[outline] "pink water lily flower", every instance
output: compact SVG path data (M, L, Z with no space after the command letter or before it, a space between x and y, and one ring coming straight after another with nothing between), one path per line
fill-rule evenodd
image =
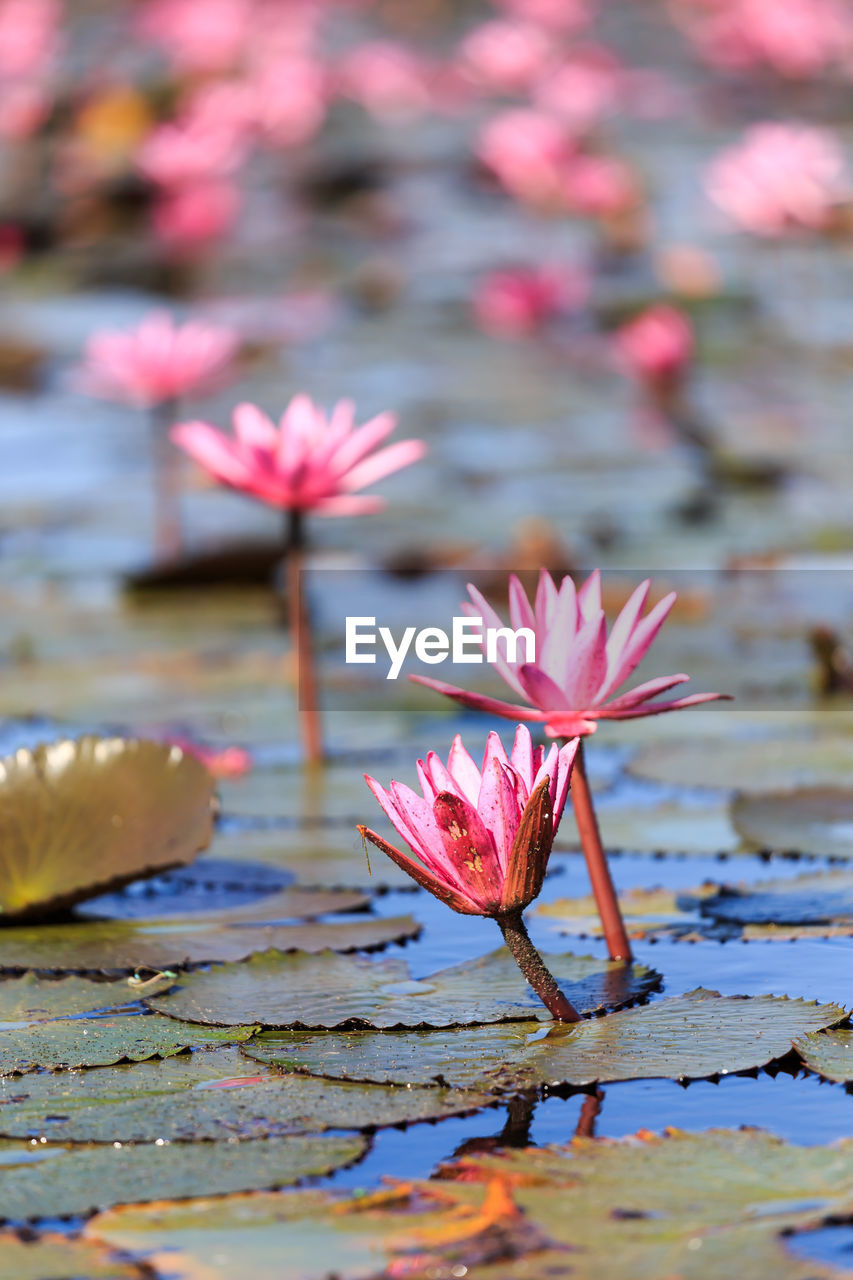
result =
M658 304L643 311L617 330L615 336L616 347L627 369L638 381L654 391L663 391L678 383L687 372L695 351L695 342L692 324L686 312L667 304Z
M99 331L89 339L77 377L77 384L88 393L142 407L166 403L186 394L210 389L224 381L238 348L238 337L234 330L196 320L177 325L168 312L158 310L148 314L134 331Z
M422 458L427 448L420 440L405 440L376 451L378 445L392 433L398 421L393 413L381 413L360 427L355 427L354 404L346 400L339 402L329 416L305 394L293 397L277 425L258 408L250 403L239 404L233 412L234 437L226 435L213 426L196 420L173 427L171 439L223 484L285 510L315 510L318 514L331 516L364 514L382 509L384 500L376 496L356 496L357 491Z
M672 711L725 697L716 693L694 694L661 703L653 699L690 678L683 673L653 678L620 695L616 694L648 651L677 597L672 591L643 616L651 581L640 583L620 612L608 636L601 596L600 574L596 570L577 591L571 577L564 577L559 588L543 568L533 604L514 574L509 580L509 606L512 628L529 628L535 636L535 662L508 661L505 641L499 642L499 656L494 665L508 685L524 700L522 705L502 701L423 676L409 677L471 708L514 719L544 723L546 734L557 738L594 733L599 719L632 719ZM481 618L484 628L502 628L505 624L479 591L469 583L470 601L461 606L467 616Z
M480 769L456 735L445 766L434 751L416 763L422 795L393 780L388 791L367 774L365 780L391 822L415 855L415 859L400 851L370 829L361 826L361 832L420 885L461 914L498 917L522 911L540 892L552 846L568 793L577 742L559 748L534 747L527 727L519 724L509 758L496 732L490 732Z

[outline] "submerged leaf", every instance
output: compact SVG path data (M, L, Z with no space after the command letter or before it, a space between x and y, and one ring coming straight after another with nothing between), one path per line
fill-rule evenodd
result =
M703 989L572 1025L552 1024L546 1030L534 1022L460 1029L452 1038L432 1032L351 1032L322 1035L299 1032L261 1034L244 1046L244 1053L259 1060L329 1078L426 1085L439 1083L461 1088L488 1088L501 1092L547 1084L583 1086L612 1081L661 1078L698 1079L758 1068L790 1052L792 1039L808 1031L833 1026L846 1016L841 1007L771 996L729 997Z
M486 956L438 972L422 980L412 981L405 961L398 956L377 960L339 957L330 953L317 955L267 953L254 956L247 964L227 965L183 976L173 992L148 1000L149 1006L177 1018L215 1025L228 1025L250 1021L265 1026L337 1027L346 1024L376 1027L419 1026L444 1027L550 1016L526 984L507 950L501 949ZM592 958L563 955L544 958L573 1005L585 1014L621 1007L648 994L659 982L658 974L639 965L626 966Z
M190 862L209 842L212 833L213 781L202 765L176 747L151 741L114 738L85 737L19 751L0 762L0 914L4 919L43 916L130 881Z

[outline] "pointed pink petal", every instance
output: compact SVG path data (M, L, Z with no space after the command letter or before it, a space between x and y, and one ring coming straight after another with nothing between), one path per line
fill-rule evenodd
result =
M463 891L482 906L484 912L494 909L500 902L503 878L492 835L483 822L476 808L460 797L448 792L442 792L436 799L433 808L435 820L442 835L446 857L455 868Z
M502 873L506 872L509 854L519 823L521 811L514 786L510 779L508 770L493 756L483 772L481 788L477 804L477 809L485 825L492 834L499 866Z
M577 632L578 612L573 583L571 592L560 589L546 636L536 655L536 664L551 677L560 688L564 687L569 679L570 670L575 658L575 644ZM570 584L572 579L566 579Z
M174 426L170 432L171 441L185 452L222 483L249 492L253 491L255 478L252 469L241 452L239 445L212 426L198 420Z
M476 804L479 796L481 784L481 772L465 747L460 734L456 734L453 740L448 759L447 768L456 785L454 789L464 796L470 803Z
M424 442L417 440L405 440L389 446L374 454L348 472L341 480L341 487L350 493L378 481L386 476L423 458L427 450Z
M445 791L458 795L462 794L455 781L441 759L435 751L429 751L424 764L424 771L435 794Z
M383 498L370 495L341 495L333 497L321 499L309 505L321 516L332 517L340 517L372 514L384 509L387 504Z
M632 635L624 647L621 658L612 672L608 672L607 681L607 693L612 692L627 679L646 654L676 600L676 592L671 592L666 596L640 621L635 625Z
M646 579L633 592L615 620L607 642L607 675L604 683L597 694L597 701L606 698L615 684L611 684L612 677L619 667L625 647L629 641L647 599L651 583L650 579Z
M330 468L335 476L341 476L352 468L376 448L389 435L394 431L398 420L396 415L391 413L383 413L366 423L344 440L335 451L330 461Z
M278 439L278 434L274 424L258 407L250 403L241 403L233 410L233 423L236 436L239 441L248 447L268 452L274 452Z
M602 610L585 621L577 635L572 651L567 678L563 686L564 696L563 706L568 710L586 711L594 702L595 696L603 681L606 669L606 619Z
M551 575L543 568L540 572L534 607L536 622L536 630L537 636L545 633L550 625L552 611L556 603L558 592Z
M577 595L579 610L583 618L587 621L596 616L602 609L600 570L595 570L587 579L579 589Z
M509 609L511 622L514 629L526 627L536 631L536 618L523 587L516 575L512 574L509 579Z
M608 712L619 711L629 709L634 706L689 680L688 676L683 673L673 675L654 678L639 685L622 695L604 704Z
M472 898L451 886L393 846L367 827L359 825L358 829L364 838L370 841L422 887L459 913L479 915L483 914L478 905Z
M526 694L532 703L543 710L567 709L566 697L562 689L544 672L537 666L533 664L523 664L519 669L519 676Z
M461 607L468 616L475 616L481 619L484 630L482 648L486 653L485 629L504 629L504 623L495 610L476 587L469 583L467 587L472 604L468 605L465 601ZM507 647L504 639L500 638L497 643L497 658L492 664L507 684L523 697L524 692L516 673L516 665L511 665L507 660Z
M540 709L515 705L453 686L433 678L411 674L409 679L450 697L472 709L489 713L516 720L541 721L546 718Z
M717 700L731 700L731 695L711 693L689 695L673 701L661 703L644 703L638 707L610 715L606 709L599 712L599 718L626 719L639 718L676 710Z
M525 802L531 791L536 770L534 766L534 752L530 732L524 724L517 727L513 746L510 756L510 764L523 782L526 791Z

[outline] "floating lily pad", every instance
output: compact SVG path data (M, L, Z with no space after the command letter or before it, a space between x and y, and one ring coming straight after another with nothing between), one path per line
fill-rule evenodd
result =
M162 899L156 898L134 902L132 918L144 922L156 921L175 922L178 928L213 920L221 926L229 925L279 923L293 920L308 921L324 915L361 910L369 906L370 898L357 890L329 889L309 889L296 887L266 894L235 906L196 910L188 915L185 909L178 914L182 904L179 898L173 903L174 910L161 913ZM114 904L114 910L100 908L97 915L122 917L121 904ZM86 913L94 915L94 910Z
M732 820L738 832L753 848L787 851L844 859L853 859L853 790L827 787L816 787L774 793L766 796L740 795L735 797L731 805Z
M336 1027L346 1024L384 1028L399 1026L426 1026L439 1027L550 1017L524 980L507 950L501 949L478 959L448 968L419 981L412 981L406 962L398 956L377 960L344 958L334 955L258 954L245 964L223 966L186 975L172 992L150 999L149 1006L180 1019L215 1025L255 1022L264 1026ZM629 967L593 958L564 955L544 958L576 1009L588 1014L619 1007L646 996L660 982L656 972L637 965Z
M141 1015L137 1014L92 1018L76 1018L38 1023L0 1031L0 1076L31 1071L39 1067L51 1069L114 1064L125 1061L139 1062L154 1057L169 1057L191 1047L246 1040L254 1028L244 1026L222 1029L186 1024L158 1015Z
M712 804L688 805L673 802L624 808L613 805L599 805L598 816L603 840L607 849L644 853L696 854L704 856L735 852L740 843L724 803L720 801ZM579 839L571 812L567 811L561 823L558 840L559 847L579 848Z
M464 1114L492 1101L487 1094L455 1090L409 1089L343 1083L290 1074L247 1061L236 1048L228 1048L82 1072L42 1073L0 1081L0 1134L9 1137L32 1137L64 1142L134 1142L206 1140L287 1136L328 1130L364 1130Z
M718 1131L693 1135L671 1131L661 1138L645 1132L623 1142L578 1140L565 1147L505 1151L493 1157L466 1158L443 1168L446 1180L403 1185L348 1198L339 1194L301 1191L128 1207L104 1213L88 1224L87 1232L135 1253L168 1257L177 1275L213 1275L220 1280L322 1280L331 1273L347 1280L371 1274L454 1275L461 1270L513 1280L566 1280L680 1277L691 1280L730 1275L742 1280L815 1280L843 1273L799 1259L788 1249L788 1236L848 1215L853 1197L853 1144L846 1142L827 1147L791 1146L761 1131Z
M0 930L0 970L36 969L45 972L107 973L111 974L132 973L138 969L164 970L223 961L240 961L265 950L318 952L332 949L344 952L371 949L418 936L420 925L410 916L387 918L366 917L335 923L315 922L291 925L228 925L215 917L196 921L189 919L165 922L93 921L36 927L22 926Z
M686 895L663 888L634 889L620 893L619 900L628 935L634 939L663 936L677 937L694 931L700 922L695 910L685 910L694 904L684 900ZM561 933L579 936L602 937L603 931L594 896L559 899L538 905L534 911L559 928ZM714 886L704 886L690 892L692 897L701 897L714 892Z
M88 1213L117 1204L289 1186L308 1177L323 1175L361 1158L367 1147L361 1136L312 1135L240 1142L78 1146L46 1145L10 1140L0 1142L0 1216L5 1222Z
M747 886L726 887L702 900L700 907L702 914L716 921L737 925L808 926L836 925L853 931L853 871L811 873L791 879L767 880Z
M146 875L187 863L208 844L212 833L213 780L200 763L177 748L150 741L86 737L18 751L0 762L0 913L3 918L44 915Z
M28 973L21 976L0 979L0 1029L6 1024L38 1022L102 1010L114 1010L136 1002L139 997L126 982L105 982L76 977L50 979Z
M797 1037L794 1041L794 1046L808 1068L826 1079L843 1084L853 1083L853 1030L845 1028L828 1031L813 1032Z
M629 771L637 776L673 785L753 792L766 792L786 788L843 785L853 776L853 736L822 736L807 738L787 737L719 743L704 741L667 742L645 748L630 762Z
M75 907L75 915L98 916L104 918L131 918L187 914L207 910L224 910L246 904L291 886L295 879L293 873L269 865L204 856L191 866L166 873L144 881L138 881L116 892L99 896Z
M94 1241L73 1240L59 1235L42 1235L35 1238L24 1238L11 1231L1 1231L0 1236L0 1280L79 1280L84 1277L88 1280L150 1280L151 1272L143 1263L137 1264L126 1258L118 1257L111 1248Z
M459 1029L452 1038L434 1033L402 1031L380 1034L364 1031L320 1035L301 1032L260 1034L243 1047L246 1054L258 1060L335 1079L492 1089L499 1092L550 1084L586 1085L614 1081L661 1078L698 1079L758 1068L789 1053L794 1036L835 1025L846 1016L841 1007L779 997L723 997L715 992L700 990L571 1025L523 1023Z

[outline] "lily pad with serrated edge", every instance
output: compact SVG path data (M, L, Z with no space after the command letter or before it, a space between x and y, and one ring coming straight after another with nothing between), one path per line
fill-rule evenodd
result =
M211 1143L84 1145L40 1144L34 1148L28 1141L0 1140L0 1219L12 1221L85 1214L117 1204L275 1188L292 1185L308 1177L324 1175L358 1160L366 1152L366 1141L362 1136L313 1135Z
M728 790L751 793L770 792L785 788L845 785L853 774L853 736L823 736L809 738L781 737L766 740L719 743L698 740L666 743L645 748L629 762L629 772L639 777L673 785Z
M120 1015L95 1018L74 1018L37 1023L0 1031L0 1075L5 1076L45 1068L53 1069L90 1066L105 1066L129 1060L137 1062L156 1057L168 1057L189 1048L246 1040L255 1028L251 1026L237 1026L227 1029L186 1024L158 1015Z
M0 1231L0 1280L79 1280L84 1277L88 1280L151 1280L151 1270L143 1263L136 1263L125 1257L118 1256L112 1248L95 1241L84 1241L57 1235L22 1236L12 1231Z
M202 764L176 747L145 740L85 737L22 750L0 761L0 916L4 921L49 914L136 879L190 862L211 839L214 783Z
M550 1016L525 982L508 952L503 948L481 958L448 968L416 982L412 980L404 958L397 956L374 960L333 955L259 954L243 965L225 965L183 976L173 991L147 1001L150 1007L177 1018L213 1025L227 1025L248 1020L264 1026L336 1027L347 1024L385 1028L397 1026L444 1027ZM544 957L568 997L582 1013L590 1014L642 999L659 984L659 975L650 969L569 955Z
M841 1007L779 997L724 997L715 992L700 990L575 1024L520 1023L459 1029L452 1038L432 1032L397 1031L381 1034L365 1030L321 1035L305 1032L263 1033L245 1044L243 1052L258 1060L330 1078L402 1084L446 1084L453 1087L504 1092L550 1084L582 1087L596 1083L655 1078L700 1079L760 1068L790 1052L792 1039L806 1032L836 1025L847 1016Z
M732 822L743 839L752 848L764 849L840 859L853 859L853 788L812 787L763 795L736 795L731 804Z
M561 1280L660 1280L663 1276L699 1280L728 1275L743 1280L825 1280L842 1271L796 1257L788 1248L788 1236L848 1215L853 1205L853 1142L830 1146L793 1146L757 1130L714 1130L699 1134L642 1134L622 1140L576 1140L567 1146L504 1151L491 1157L467 1157L443 1167L444 1179L389 1187L370 1195L302 1191L136 1206L108 1211L89 1222L86 1232L136 1254L166 1256L181 1275L213 1274L225 1280L323 1280L331 1273L345 1280L376 1274L454 1274L461 1266L476 1276ZM495 1195L495 1179L501 1179L502 1195Z
M81 977L47 978L30 972L19 976L0 978L0 1029L6 1024L38 1022L105 1010L117 1010L137 1002L139 997L126 981L116 982L95 981Z
M310 921L320 916L364 910L370 903L370 898L360 891L340 889L310 889L295 887L264 895L249 902L233 906L180 912L180 900L176 901L175 910L164 913L160 909L162 905L156 898L148 901L147 910L142 910L137 902L131 917L142 924L154 921L174 922L178 928L211 921L223 926L247 924L272 924L296 920ZM98 915L119 919L124 918L120 910L99 911Z
M828 1080L838 1083L848 1084L853 1083L853 1030L846 1028L832 1030L813 1032L799 1036L794 1041L794 1047L808 1068Z
M247 1139L319 1132L329 1129L371 1131L378 1128L462 1115L495 1101L483 1092L403 1088L343 1083L293 1074L247 1061L236 1048L227 1047L169 1058L81 1072L45 1072L0 1081L0 1136L47 1138L52 1141L109 1142L195 1141L234 1138Z
M290 925L224 925L215 917L202 920L133 921L82 921L70 924L12 927L0 930L0 972L33 969L44 972L101 973L111 974L132 973L138 969L175 970L190 966L227 961L238 962L264 950L318 952L333 949L343 952L376 949L391 943L416 937L422 926L410 916L380 918L367 916L339 922L314 922Z
M808 873L792 879L769 880L735 887L724 887L714 894L703 898L698 907L704 916L725 925L744 926L840 926L853 931L853 871Z

